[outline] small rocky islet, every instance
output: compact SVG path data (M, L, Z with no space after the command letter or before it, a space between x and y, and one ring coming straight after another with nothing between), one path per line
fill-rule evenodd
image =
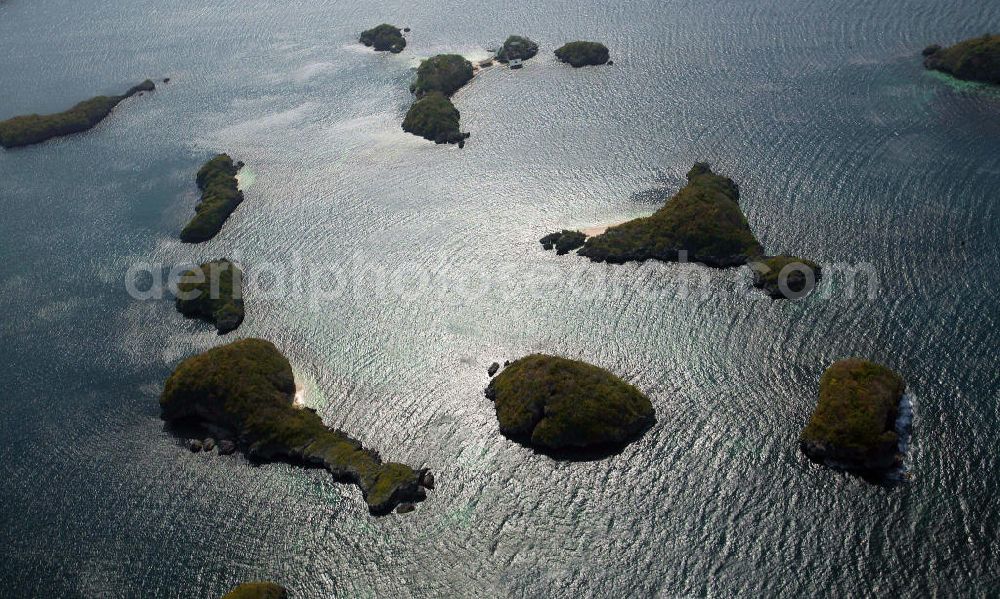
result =
M41 143L50 139L82 132L91 129L107 117L118 104L130 97L154 90L156 85L148 79L131 88L122 95L110 96L98 96L82 102L63 112L45 115L34 114L16 117L0 122L0 145L9 149Z
M637 438L655 423L655 412L649 399L636 388L606 370L584 362L546 354L532 354L509 364L491 380L485 394L494 404L500 432L513 440L545 452L570 452L622 447ZM500 368L498 363L489 367L493 374Z
M603 233L589 237L578 231L564 230L547 235L540 240L544 249L555 249L560 255L578 249L578 254L596 262L616 264L649 260L694 262L717 268L726 268L750 264L754 274L754 285L776 299L799 296L812 290L820 277L820 266L814 262L792 256L766 256L760 243L753 234L739 204L739 188L732 179L714 173L708 163L696 163L687 174L687 183L658 210L650 216L638 218L609 228ZM796 293L785 295L779 283L780 275L786 276L786 288Z
M499 62L506 64L513 60L517 60L526 61L536 56L539 50L539 45L531 39L522 36L512 35L506 39L501 48L497 53L495 59Z
M883 472L899 464L898 446L899 438L895 427L900 405L906 386L901 376L887 367L865 360L853 358L836 362L825 371L820 380L818 403L800 437L800 449L811 460L832 467L849 470Z
M376 51L387 51L396 54L400 53L406 48L406 40L401 29L393 25L384 23L371 29L361 32L359 41L366 46L371 47Z
M240 584L220 599L287 599L288 595L287 590L282 586L272 582L266 581L259 581Z
M608 49L604 44L588 41L574 41L566 44L555 50L555 55L557 59L576 68L587 66L596 66L606 64L610 62L610 54Z
M196 183L202 195L200 201L195 209L195 215L180 233L180 240L186 243L199 243L210 240L217 235L228 218L244 199L243 193L238 186L237 174L244 165L240 162L234 162L227 153L217 155L205 163L199 170L196 177Z
M386 514L401 505L407 505L425 499L425 488L433 488L433 477L425 470L415 470L403 464L382 461L378 453L368 449L341 431L328 428L314 411L294 405L295 381L290 363L272 343L261 339L249 338L211 349L181 362L167 380L160 398L161 418L173 427L204 431L223 442L230 443L252 460L264 462L278 460L326 469L339 481L352 482L360 488L371 514Z
M220 260L205 263L182 274L177 283L178 294L175 303L176 309L187 318L197 318L212 323L217 329L220 335L228 333L239 327L244 317L244 305L242 291L243 271L234 263L224 258Z
M927 47L923 52L925 68L946 73L959 79L990 84L1000 84L1000 35L987 34L980 37L966 40L949 47L934 45Z

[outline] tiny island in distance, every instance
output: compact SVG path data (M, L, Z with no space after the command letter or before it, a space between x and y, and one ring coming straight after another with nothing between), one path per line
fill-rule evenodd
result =
M327 469L337 480L352 482L360 488L371 514L385 514L397 507L402 511L412 511L412 502L424 500L424 488L434 488L433 477L427 470L417 471L403 464L383 462L377 452L368 449L341 431L328 428L314 411L294 404L295 382L291 365L272 343L261 339L249 338L211 349L181 362L167 380L160 398L161 419L178 429L193 429L213 435L209 444L200 443L191 450L212 449L217 439L241 451L249 458L262 462L278 460Z
M555 50L555 54L558 60L569 64L575 68L587 66L596 66L605 64L610 62L610 57L608 48L603 44L595 42L585 41L575 41L566 44Z
M619 448L634 440L655 423L655 414L650 400L636 388L606 370L584 362L546 354L534 354L514 361L491 380L484 394L493 402L501 433L511 439L542 451L558 453ZM489 369L494 374L500 368L497 363Z
M366 46L371 47L377 51L388 51L395 54L401 53L406 47L406 40L401 29L392 25L384 23L373 28L362 32L360 36L360 42Z
M131 88L124 95L108 96L98 96L82 102L63 112L46 115L34 114L16 117L0 122L0 145L8 149L41 143L50 139L81 132L91 129L107 117L118 104L131 96L154 90L156 85L148 79Z

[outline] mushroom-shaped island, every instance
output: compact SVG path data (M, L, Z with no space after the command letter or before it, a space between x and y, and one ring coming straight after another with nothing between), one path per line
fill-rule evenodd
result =
M131 96L154 90L156 85L148 79L131 88L124 95L110 96L98 96L79 103L64 112L46 115L34 114L16 117L0 122L0 145L8 149L36 144L53 138L81 132L91 129L108 116L117 105Z
M202 319L215 325L220 335L233 331L240 325L244 317L244 304L242 294L243 272L237 265L224 258L217 261L208 262L182 274L177 285L178 293L175 304L177 310L187 317Z
M593 66L602 65L608 63L610 58L608 48L604 45L600 43L585 41L575 41L566 44L554 51L556 56L561 61L569 64L575 68L586 66Z
M822 272L820 265L807 259L789 255L780 255L758 258L749 263L753 277L753 286L762 290L773 299L785 299L798 298L808 294L815 288L821 278Z
M637 438L655 422L654 410L649 399L637 389L606 370L584 362L543 354L533 354L512 362L492 380L486 390L487 397L493 401L501 433L514 440L543 451L573 451L620 447Z
M963 41L946 48L936 45L930 46L923 51L925 68L947 73L959 79L1000 85L1000 35L987 35Z
M180 240L186 243L200 243L213 238L221 229L227 219L244 199L243 193L238 187L237 173L243 166L242 162L235 162L225 153L215 156L204 164L197 173L196 182L202 193L200 201L195 209L196 214L180 233Z
M496 56L496 60L502 63L507 63L514 59L525 61L537 55L539 48L537 43L525 37L512 35L507 38Z
M597 262L621 263L654 259L664 261L684 260L719 267L739 266L762 253L761 246L752 232L738 202L739 194L738 187L731 179L715 174L707 163L697 163L687 174L688 183L661 208L651 216L636 219L607 229L604 233L587 239L579 254Z
M401 29L389 24L382 24L370 29L362 32L359 39L361 43L368 47L372 47L377 51L387 51L398 54L402 52L406 46L406 42Z
M873 471L885 471L897 463L898 436L895 427L901 399L905 390L905 384L901 376L884 366L860 359L847 359L836 362L827 369L821 377L818 403L809 421L800 436L800 448L811 460L834 467L850 470Z
M285 588L277 584L270 582L253 582L241 584L222 597L222 599L287 599L288 595Z
M421 501L425 496L422 486L426 474L399 463L384 463L376 452L363 448L360 443L338 430L328 428L314 411L294 404L295 383L292 369L286 358L268 341L250 338L217 347L182 361L168 379L160 398L161 416L168 424L179 427L195 427L210 432L216 439L234 443L247 457L260 461L284 460L289 462L325 468L338 480L352 482L360 488L372 514L386 514L403 502Z
M420 136L439 144L450 143L461 143L470 135L460 131L460 112L446 96L437 91L432 91L419 98L412 104L405 117L402 126L404 131Z

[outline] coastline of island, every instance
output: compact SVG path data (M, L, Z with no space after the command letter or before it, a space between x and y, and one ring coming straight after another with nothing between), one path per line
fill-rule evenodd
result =
M996 85L1000 85L1000 35L987 34L980 37L964 40L946 48L936 44L927 47L922 52L925 68L945 73L961 80Z
M110 114L116 106L126 99L155 89L155 85L151 80L147 79L141 83L129 89L123 95L113 96L98 96L79 103L63 112L44 115L34 114L19 116L0 122L0 144L5 148L10 149L42 143L51 139L86 131L94 127Z
M851 358L836 362L826 369L820 380L819 397L815 408L800 436L800 449L810 460L839 469L883 473L901 463L899 417L906 386L901 376L885 366L861 359Z
M200 243L211 239L217 235L228 218L244 199L237 177L239 170L244 166L242 162L234 162L226 153L217 155L202 165L196 176L196 184L202 193L201 198L195 209L195 215L180 233L180 240L186 243Z
M752 232L739 204L739 187L732 179L716 174L707 163L698 162L688 171L686 184L652 215L633 219L616 225L592 227L582 231L565 229L545 236L539 240L545 250L555 249L560 256L574 251L592 261L619 264L657 260L667 262L693 262L716 268L729 268L749 264L754 275L752 284L773 299L796 299L812 292L820 278L821 269L815 262L793 256L768 256Z
M490 366L489 373L492 379L485 391L486 397L493 402L500 431L505 437L555 457L575 457L587 453L618 450L637 439L655 423L655 412L648 397L636 388L604 369L582 361L544 354L532 354L507 364L501 372L498 362Z
M371 513L379 516L398 508L402 512L411 511L414 503L425 499L425 490L434 488L434 477L425 469L415 470L403 464L383 461L377 452L368 449L342 431L327 427L313 409L295 406L296 385L291 365L272 343L261 339L249 338L213 348L182 361L167 380L160 398L161 418L176 429L192 429L210 435L211 446L200 441L191 447L192 451L210 450L217 442L221 453L240 451L251 460L260 462L283 461L304 466L325 468L338 481L353 483L359 487Z

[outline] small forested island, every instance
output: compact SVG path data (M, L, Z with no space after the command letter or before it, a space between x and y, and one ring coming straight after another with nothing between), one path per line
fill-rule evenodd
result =
M196 207L196 214L180 233L180 239L187 243L199 243L211 239L218 233L229 216L243 200L243 193L238 188L237 172L244 166L242 162L235 163L228 155L223 153L216 156L204 164L197 173L196 182L202 193L200 202Z
M220 335L233 331L240 325L244 317L244 304L242 294L243 272L237 265L224 258L217 261L208 262L182 274L177 284L178 294L176 301L176 309L186 317L202 319L215 325Z
M460 113L450 100L450 96L472 79L474 72L473 66L469 61L458 55L438 55L421 62L417 70L417 78L411 86L411 91L417 98L406 114L402 127L404 131L420 136L439 144L450 143L464 147L464 141L471 135L460 131Z
M79 103L64 112L46 115L35 114L16 117L0 122L0 145L8 149L40 143L55 137L63 136L85 131L91 129L108 116L117 105L125 99L137 94L155 89L154 83L148 79L129 89L125 94L117 96L98 96Z
M496 60L502 63L507 63L513 60L518 59L523 61L531 58L537 55L539 48L538 44L525 37L512 35L507 38L496 56Z
M407 45L401 29L389 24L382 24L370 29L362 32L360 36L360 42L369 47L373 47L377 51L388 51L394 53L401 53Z
M512 362L492 380L486 390L486 396L493 401L501 433L514 440L541 450L581 450L622 446L638 437L656 421L651 401L637 389L602 368L583 362L545 354L534 354Z
M812 460L830 466L849 470L884 471L897 464L898 435L894 430L900 403L906 386L901 376L884 366L860 359L847 359L834 363L821 376L818 403L809 421L800 436L800 449Z
M758 258L749 263L753 276L753 284L756 288L764 290L772 299L785 299L789 297L781 286L783 280L785 289L793 295L807 294L813 290L820 279L822 274L821 267L815 262L799 257L787 255L781 255Z
M325 468L338 480L352 482L360 488L371 512L375 514L385 514L404 502L420 501L426 496L423 487L433 488L433 479L427 471L416 471L404 464L383 462L376 452L363 448L360 443L338 430L327 428L314 411L296 406L294 402L295 384L292 368L286 358L268 341L250 338L217 347L182 361L168 379L160 398L161 418L174 427L207 431L222 441L233 444L251 459L261 461L282 460L305 465Z
M603 65L609 62L609 53L608 48L604 45L599 43L586 41L574 41L566 44L554 51L556 56L561 61L567 63L576 68L587 66Z
M441 54L422 61L417 70L417 78L411 86L411 92L420 97L428 93L436 91L448 96L452 95L473 78L474 72L473 65L460 55L450 54Z
M462 144L470 135L460 131L460 113L450 100L440 92L433 91L416 100L411 106L406 115L402 126L405 131L425 138L439 144L450 143Z
M555 249L558 255L562 255L579 248L583 246L587 238L585 234L579 231L565 230L549 234L539 240L545 250L550 250Z
M946 48L936 45L930 46L923 51L925 68L947 73L959 79L1000 85L1000 35L987 35L963 41Z
M738 187L731 179L715 174L707 163L697 163L687 174L688 183L652 216L640 218L609 228L602 234L588 238L578 254L598 262L621 263L654 259L665 261L687 260L717 267L740 266L753 257L761 255L761 246L751 231L738 203L739 195Z
M277 584L270 582L253 582L241 584L225 595L220 599L288 599L287 589Z

